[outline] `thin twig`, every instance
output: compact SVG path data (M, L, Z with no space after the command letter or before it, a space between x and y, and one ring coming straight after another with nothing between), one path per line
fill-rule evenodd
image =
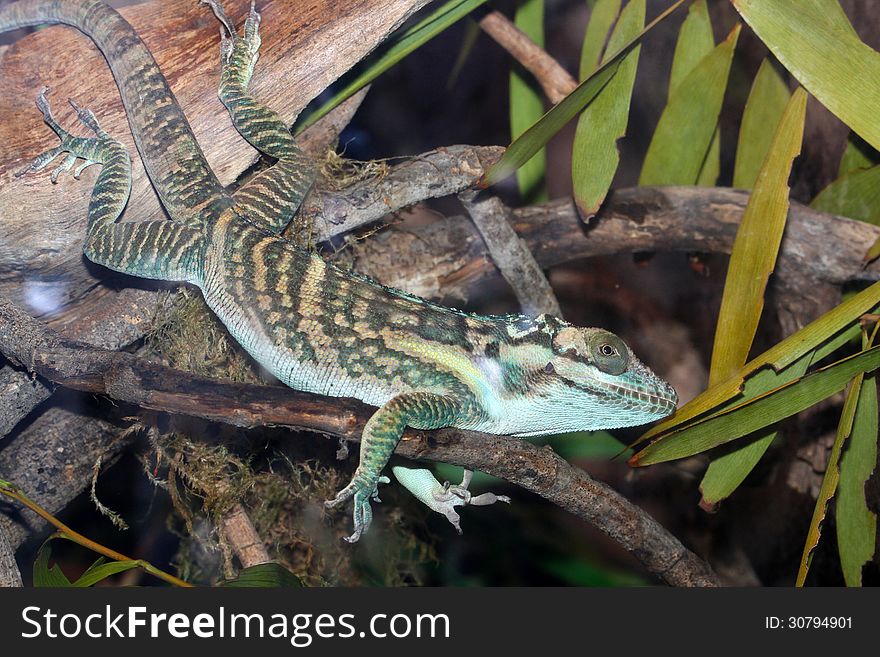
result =
M64 537L111 560L135 562L147 572L169 583L179 587L193 587L189 583L159 569L144 560L134 559L100 544L80 534L66 525L38 504L25 495L21 489L15 485L4 480L0 480L0 494L18 502L38 515L58 529Z
M562 311L549 282L528 247L514 230L510 222L508 210L499 199L484 192L469 190L459 194L459 198L478 230L494 263L513 290L525 314L535 316L545 313L558 317L562 317Z
M501 13L497 11L491 11L479 20L480 27L533 75L552 104L558 103L577 86L577 81L549 54Z

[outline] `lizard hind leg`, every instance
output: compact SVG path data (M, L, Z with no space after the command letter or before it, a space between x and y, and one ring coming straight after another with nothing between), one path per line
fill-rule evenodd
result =
M254 223L278 235L287 226L313 184L316 174L313 162L297 146L287 123L278 113L260 103L249 93L248 88L258 56L261 41L259 36L260 16L252 2L242 35L238 34L218 0L200 0L210 7L221 24L221 77L218 95L228 111L236 129L253 147L277 161L274 165L257 175L233 194L237 211Z

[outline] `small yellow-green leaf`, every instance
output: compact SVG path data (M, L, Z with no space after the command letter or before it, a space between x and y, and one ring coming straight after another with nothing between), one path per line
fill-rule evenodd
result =
M733 247L716 329L709 378L710 386L729 378L745 363L763 310L765 289L769 278L774 269L787 217L789 204L789 190L788 181L793 161L800 152L802 139L807 96L803 89L798 89L787 105L744 212Z
M860 40L843 13L838 0L731 0L739 13L780 62L795 76L806 89L833 113L875 148L880 149L880 123L877 119L880 102L880 55Z
M863 380L854 419L851 435L840 462L840 479L836 507L837 540L845 582L849 586L862 586L862 566L873 557L877 533L877 517L868 507L866 502L865 485L877 462L878 419L878 404L876 380L872 375Z
M72 585L70 581L61 570L57 563L50 568L48 564L51 555L50 538L43 543L38 552L33 568L33 585L36 587L71 587Z
M611 56L569 94L547 112L544 116L517 139L509 145L504 154L481 178L480 185L484 187L494 184L510 175L527 161L539 150L561 129L585 107L591 102L615 73L620 62L632 49L639 45L645 36L686 1L676 0L673 4L654 19L633 39L617 52Z
M813 200L810 205L814 208L822 211L859 220L880 226L880 165L867 169L857 169L843 175L835 180L822 190Z
M384 72L478 7L485 4L486 0L449 0L423 19L400 33L396 33L371 56L361 72L351 79L328 100L312 111L301 117L296 126L297 133L311 125L335 107L375 79Z
M142 563L136 560L116 561L107 562L103 559L99 559L78 579L72 585L73 587L80 588L90 587L110 576L136 568L141 567Z
M596 212L603 201L611 184L619 162L617 142L626 132L631 97L637 69L640 47L635 47L621 62L616 74L584 110L579 118L573 145L572 160L572 176L575 201L583 217L590 217ZM644 25L645 11L645 0L631 0L622 12L609 41L608 50L613 53L638 33Z
M835 439L828 461L809 527L796 579L796 586L803 586L810 566L813 551L818 545L821 535L821 527L826 515L828 503L836 492L840 476L839 461L844 443L851 433L853 428L854 420L864 374L859 374L854 379L848 391Z
M299 588L303 586L302 581L298 577L278 563L263 563L243 569L235 578L222 582L219 586L238 588L267 588L272 587Z
M670 99L674 90L695 67L715 46L713 32L706 3L706 0L697 0L689 7L688 14L680 29L674 52L670 75L670 80L668 90Z
M760 430L803 410L842 390L852 378L862 373L872 371L880 366L880 347L874 347L818 370L762 396L742 402L733 407L695 421L684 428L672 432L662 440L653 442L632 457L628 462L634 466L643 466L691 456Z
M579 78L584 79L595 69L599 62L610 30L620 12L621 0L597 0L592 7L581 51Z
M544 106L541 92L532 76L516 64L510 75L510 125L512 142L544 115ZM517 170L517 181L521 199L526 202L533 203L546 200L545 174L546 170L546 155L544 150L540 149ZM523 0L518 7L515 16L515 24L538 45L543 47L544 43L544 0Z
M727 83L728 75L740 29L738 24L723 42L717 46L698 63L672 91L654 133L644 161L639 181L639 185L692 185L697 182L715 132Z
M743 189L752 189L790 96L787 84L769 59L764 59L753 82L744 110L739 132L733 178L733 187Z
M847 141L846 147L840 162L838 172L838 177L842 176L860 169L868 169L880 163L880 153L869 145L856 134L851 132Z
M779 372L821 345L837 338L862 315L876 307L880 301L880 281L847 299L806 326L778 343L750 361L729 378L709 388L675 412L675 414L655 426L640 437L639 442L659 438L692 419L714 409L741 394L744 385L748 386L748 378L761 376L764 369L769 368Z

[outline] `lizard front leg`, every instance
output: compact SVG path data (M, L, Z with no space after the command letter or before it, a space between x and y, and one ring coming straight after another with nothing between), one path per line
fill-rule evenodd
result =
M236 129L255 148L277 160L276 164L255 177L233 194L237 211L253 222L276 234L281 233L289 223L314 181L316 174L313 161L299 149L286 123L277 113L258 102L247 90L259 54L260 38L259 34L260 16L252 2L242 35L238 35L232 23L217 0L200 0L204 4L209 5L221 24L221 78L218 95L228 110Z
M52 183L56 182L60 174L71 169L79 158L84 162L73 171L77 179L85 168L93 164L103 165L91 194L87 232L83 247L84 254L93 262L121 272L152 279L198 282L200 275L200 251L203 241L199 232L169 221L152 221L133 223L115 223L128 201L131 185L131 161L123 145L104 131L91 111L77 106L73 101L69 101L76 111L79 121L94 133L95 137L76 137L60 126L54 118L46 95L47 89L43 87L36 100L45 121L61 140L60 145L41 154L17 176L44 170L59 155L66 154L65 160L51 173Z
M351 481L335 498L324 503L329 507L338 506L350 498L354 497L354 533L345 540L355 543L368 528L372 519L371 499L377 499L378 485L382 481L381 473L400 440L404 430L408 426L419 429L436 429L452 425L462 414L462 405L456 398L431 393L415 392L400 395L392 399L376 411L367 423L363 431L359 464Z

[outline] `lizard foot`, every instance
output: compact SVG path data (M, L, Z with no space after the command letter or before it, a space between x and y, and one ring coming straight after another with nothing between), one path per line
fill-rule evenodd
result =
M491 493L485 493L474 496L468 488L474 472L465 469L461 484L453 485L448 482L441 484L429 469L418 469L395 466L392 470L396 478L419 500L434 511L445 516L461 535L460 517L454 507L463 505L484 506L500 502L510 503L510 497Z
M78 137L71 134L59 125L54 118L46 95L49 88L43 87L37 96L36 103L43 116L45 122L57 134L61 141L60 145L46 151L38 156L26 167L15 174L16 177L44 169L61 154L67 154L62 163L53 170L50 177L52 183L56 183L61 174L71 169L79 158L84 161L74 171L73 176L78 180L84 169L93 164L103 163L111 152L124 147L102 130L94 114L89 110L78 106L72 99L68 101L77 113L78 120L95 133L95 137Z
M330 508L336 507L353 497L354 501L353 519L354 523L354 533L350 536L345 538L346 542L353 543L358 542L363 533L367 531L372 521L371 500L381 502L378 496L378 485L390 483L390 479L384 475L374 479L363 476L356 470L353 480L336 495L334 499L325 501L325 507Z
M201 3L209 6L221 24L220 32L221 38L221 60L224 66L232 68L243 76L240 81L246 89L259 55L260 42L259 29L261 18L255 7L255 0L251 1L250 11L245 22L243 36L239 36L232 21L226 14L219 0L200 0Z

